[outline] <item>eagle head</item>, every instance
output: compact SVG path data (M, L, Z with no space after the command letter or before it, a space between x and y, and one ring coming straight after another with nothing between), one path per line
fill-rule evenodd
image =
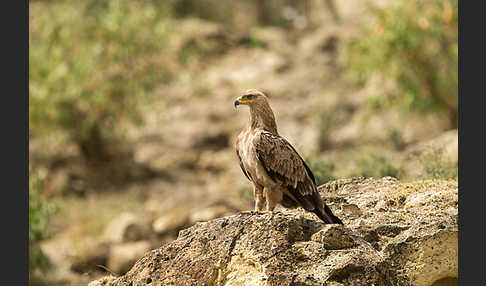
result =
M236 109L238 105L248 105L257 104L262 101L267 101L267 99L266 95L262 92L255 89L249 89L235 100L234 103L235 109Z

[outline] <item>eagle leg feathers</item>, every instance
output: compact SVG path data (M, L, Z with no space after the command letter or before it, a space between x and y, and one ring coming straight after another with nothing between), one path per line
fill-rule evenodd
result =
M260 188L258 188L254 183L253 188L253 192L255 203L255 211L258 212L263 210L264 208L265 202L265 198L263 194L263 190Z

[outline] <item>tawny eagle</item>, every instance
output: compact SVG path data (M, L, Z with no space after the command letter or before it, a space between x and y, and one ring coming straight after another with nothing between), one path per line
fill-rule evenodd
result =
M266 211L272 212L278 203L287 208L295 208L299 206L306 210L314 213L324 222L330 224L343 224L341 220L333 214L331 210L322 200L318 192L313 173L302 158L287 140L278 134L274 115L269 105L267 96L257 90L253 89L247 91L233 102L236 109L238 105L247 105L249 109L249 119L247 128L240 133L236 142L236 151L242 171L247 178L253 185L253 193L255 201L255 212L263 211L265 202Z

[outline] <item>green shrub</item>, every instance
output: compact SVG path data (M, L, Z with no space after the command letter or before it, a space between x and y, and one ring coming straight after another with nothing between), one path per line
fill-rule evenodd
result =
M423 171L422 179L446 179L444 180L452 179L458 179L458 166L443 157L443 151L440 149L432 149L423 153L420 159L422 165Z
M327 112L327 110L325 111L321 111L319 114L319 122L318 129L319 127L318 139L317 139L319 151L323 151L331 148L332 144L331 138L331 134L334 129L336 126L336 120L333 112Z
M52 216L57 210L57 206L46 199L43 195L43 182L38 173L30 169L29 172L29 276L31 279L35 279L35 271L45 272L49 270L51 266L49 259L43 253L39 245L39 241L49 238L51 235L49 227L50 220Z
M399 129L393 128L392 128L387 131L387 137L389 142L392 143L393 148L394 148L399 151L403 151L405 149L406 145L406 143L403 137L403 133Z
M396 178L400 178L404 176L404 172L403 168L395 166L388 161L385 157L375 153L371 153L358 160L358 168L348 176L353 177L370 177L379 178L387 176L391 176Z
M291 28L293 19L286 14L285 10L294 10L296 14L305 14L309 1L298 1L286 0L272 1L250 0L235 0L231 1L209 0L180 0L173 2L174 12L177 17L196 17L220 23L226 28L230 30L240 23L248 21L250 26L277 26L285 28Z
M332 139L332 133L338 128L349 121L349 119L356 108L352 105L340 99L337 103L330 106L321 106L315 108L315 114L317 114L318 124L318 136L317 141L318 151L320 152L328 150L332 148L334 143Z
M415 110L425 112L443 112L448 115L452 128L457 126L458 107L457 103L458 95L458 4L456 0L433 0L429 1L409 0L381 9L375 9L376 22L365 30L364 35L355 41L349 41L346 50L346 61L352 73L361 81L365 81L375 74L379 74L385 79L391 79L399 89L398 94L388 95L386 100L389 104L399 106L407 110Z
M204 19L221 23L225 25L232 25L235 11L234 12L235 1L228 1L206 0L180 0L178 1L174 1L174 10L175 16L180 17L198 17Z
M320 185L336 179L333 175L333 172L335 167L333 163L331 162L326 162L322 160L316 160L308 158L305 161L315 177L316 183L318 186Z
M126 118L140 124L139 105L157 84L168 82L172 76L166 67L163 55L167 40L170 8L152 1L106 0L102 1L86 0L84 1L38 1L30 3L29 62L29 113L30 135L35 137L50 136L56 131L63 130L68 134L68 138L79 145L82 152L89 158L103 156L107 151L105 147L107 141L115 140L119 135L119 123Z

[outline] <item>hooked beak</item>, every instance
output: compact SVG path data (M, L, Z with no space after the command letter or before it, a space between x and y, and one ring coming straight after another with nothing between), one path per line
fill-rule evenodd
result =
M246 105L248 102L249 101L242 98L244 96L239 96L234 102L235 109L237 109L237 106L240 105Z

